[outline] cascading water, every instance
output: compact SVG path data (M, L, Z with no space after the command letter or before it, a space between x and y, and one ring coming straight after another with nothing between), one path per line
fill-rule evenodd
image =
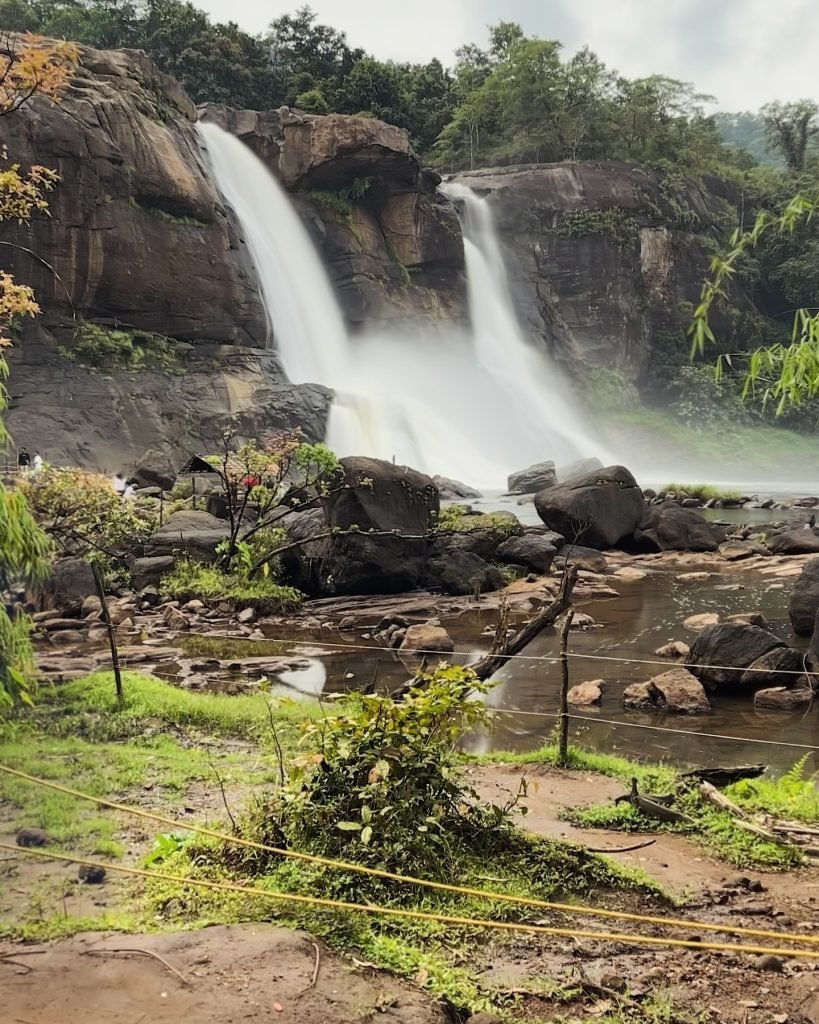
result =
M214 123L200 122L196 127L206 148L215 180L221 193L238 218L254 260L265 307L284 371L293 383L321 383L330 386L348 358L347 331L331 285L312 241L286 192L260 159L240 140Z
M477 486L501 489L510 470L549 458L559 462L600 453L600 447L585 436L580 419L561 392L567 389L545 356L526 342L516 319L489 204L461 185L449 184L445 191L462 205L471 330L449 329L436 332L372 332L351 338L347 333L331 284L308 233L284 190L251 149L215 124L198 125L220 191L238 217L254 259L264 301L284 370L294 383L316 382L333 388L337 394L329 415L327 442L340 455L369 455L410 465L422 471L455 476Z

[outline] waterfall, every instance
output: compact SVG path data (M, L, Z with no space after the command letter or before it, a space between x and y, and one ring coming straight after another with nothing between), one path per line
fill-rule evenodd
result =
M219 190L238 218L254 260L265 305L284 370L294 383L315 382L334 388L336 396L329 414L327 442L338 455L369 455L458 478L478 487L502 489L509 471L550 458L559 463L595 454L604 457L599 445L586 437L578 414L572 409L567 387L541 351L528 344L517 321L489 204L461 184L448 184L444 190L462 206L471 329L374 331L350 338L321 260L289 197L259 158L243 143L213 123L198 125Z
M292 383L317 383L332 386L348 356L347 331L331 284L312 241L288 195L261 160L239 139L215 124L201 121L197 129L206 149L215 180L222 195L237 217L254 261L262 295L273 337L284 371Z

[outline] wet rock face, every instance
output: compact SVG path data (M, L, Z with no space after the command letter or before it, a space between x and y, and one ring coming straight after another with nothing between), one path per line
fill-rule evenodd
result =
M819 558L815 558L806 563L795 583L789 601L788 612L794 631L800 635L811 635L814 630L814 626L819 608Z
M647 508L634 534L635 548L640 551L654 552L672 550L695 551L717 551L720 533L698 513L670 502L658 506L654 505Z
M210 104L201 108L201 118L219 124L244 141L291 191L334 282L346 318L354 327L370 321L394 321L421 317L431 321L462 319L466 314L463 238L455 206L436 191L437 177L423 172L405 131L374 119L340 115L317 116L285 108L272 111L246 111ZM347 205L347 216L338 211Z

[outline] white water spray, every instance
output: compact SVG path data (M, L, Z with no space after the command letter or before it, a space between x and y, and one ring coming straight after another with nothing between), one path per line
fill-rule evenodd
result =
M603 452L587 436L565 393L567 388L543 353L527 343L517 322L488 202L461 185L448 184L446 192L463 203L466 267L472 330L370 332L350 339L325 270L307 231L284 190L248 146L214 124L199 124L218 187L238 218L252 252L276 346L288 377L295 383L316 382L337 391L328 422L327 442L338 455L368 455L407 464L426 472L453 476L480 487L502 488L508 471L549 458L559 462Z

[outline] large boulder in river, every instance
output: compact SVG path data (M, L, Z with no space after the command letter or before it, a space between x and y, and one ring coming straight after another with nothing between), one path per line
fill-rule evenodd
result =
M172 514L163 525L145 543L145 556L149 558L179 554L198 561L212 561L215 557L216 547L229 536L230 529L228 524L204 511L194 510L182 510Z
M505 541L497 548L496 557L502 562L521 565L533 571L544 574L549 572L557 551L556 547L541 535L535 532L526 532L522 536L512 537Z
M549 527L563 534L569 542L577 541L588 547L601 550L612 547L632 535L645 514L646 506L642 493L631 473L623 466L611 466L571 480L564 484L542 490L535 496L535 507L542 521Z
M533 494L545 488L554 486L557 482L557 476L554 461L546 461L541 463L535 464L509 475L507 481L509 494Z
M796 685L805 685L805 654L791 647L783 646L773 648L754 661L743 674L741 680L742 685L775 687L780 686L792 687Z
M686 661L687 669L702 681L722 685L735 685L745 682L744 671L773 650L786 646L781 639L767 630L752 625L735 622L725 622L710 626L701 632L692 645Z
M703 552L717 550L723 532L715 528L698 513L670 501L662 504L647 507L634 535L634 542L637 550L652 552L673 550Z
M801 573L796 580L789 600L788 611L791 623L795 632L800 635L811 635L814 629L814 625L819 607L819 558L809 560L804 566Z
M462 596L502 589L504 581L500 570L483 558L473 546L476 539L475 534L442 534L430 544L428 557L421 571L419 582L426 589L441 590L446 594Z
M785 555L806 554L819 554L819 536L810 529L801 528L787 531L775 535L767 541L767 545L770 551L775 554Z
M397 593L415 588L427 557L428 535L437 522L439 511L439 493L431 478L410 468L371 458L353 457L341 460L337 487L321 500L328 529L343 531L330 538L321 569L323 588L327 593L344 594Z
M139 460L131 474L131 478L136 481L138 487L158 487L165 491L169 491L173 488L176 478L176 474L168 456L155 449L148 449Z

